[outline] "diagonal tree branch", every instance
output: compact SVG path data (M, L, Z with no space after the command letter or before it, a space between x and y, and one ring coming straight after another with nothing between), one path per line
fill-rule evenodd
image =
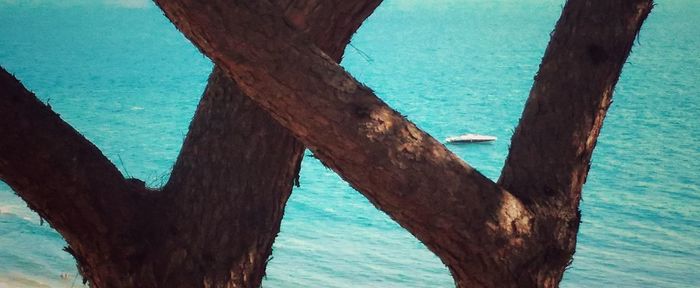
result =
M653 0L578 1L570 0L566 5L545 53L521 119L512 138L512 144L499 181L500 185L524 201L543 223L541 230L549 242L549 251L532 260L533 267L539 266L552 267L540 271L552 271L553 275L549 276L538 273L529 273L535 277L548 278L557 281L549 285L556 285L562 277L563 269L556 269L568 264L574 252L580 217L579 205L582 188L590 167L590 160L607 111L611 103L613 91L625 62L643 22L653 7Z
M197 282L234 283L236 287L258 287L263 277L267 260L270 255L274 239L279 231L285 203L290 194L297 164L303 156L303 145L241 93L234 82L215 67L193 120L168 184L164 188L168 219L170 233L160 240L161 252L155 259L167 259L178 264L163 269L159 278L168 280L162 287L184 287ZM203 265L202 275L193 274L187 267ZM186 251L188 257L180 259L180 255L175 251Z
M282 15L264 1L210 1L205 3L191 0L158 0L158 4L181 30L221 67L229 72L245 92L299 138L321 159L366 196L376 205L409 230L440 256L456 274L466 277L464 281L481 285L497 283L500 278L510 277L508 259L504 255L516 254L528 237L532 215L516 199L462 161L434 139L420 130L377 98L370 90L353 79L316 47L301 33L294 31L284 21ZM491 271L493 276L485 278L464 271Z
M0 129L3 138L0 142L0 178L11 186L14 191L27 202L29 206L61 233L69 243L74 243L68 251L75 255L86 255L78 258L79 262L101 263L109 259L119 262L122 256L114 254L112 250L100 244L106 241L123 241L141 221L135 220L135 212L145 196L138 186L126 181L113 164L92 144L65 122L46 105L42 103L17 80L0 66ZM96 251L89 254L83 251Z
M240 85L241 89L307 145L323 160L389 215L417 236L449 266L459 286L556 286L574 249L579 217L577 208L590 157L617 78L641 24L652 6L651 1L568 1L540 70L500 182L523 201L495 185L376 98L370 90L355 81L295 27L306 31L308 18L297 14L307 8L286 4L287 18L269 2L227 1L161 0L157 1L176 25ZM181 272L171 267L184 264L192 272L192 265L210 265L231 260L212 256L218 245L201 242L201 247L185 247L181 238L216 239L217 228L227 224L218 217L230 207L216 204L207 211L196 204L201 221L186 229L167 225L146 231L161 212L176 220L192 207L173 200L155 206L146 189L124 179L98 150L47 109L6 72L1 71L0 128L13 136L0 142L0 175L71 242L81 266L122 272L92 283L96 286L189 286L168 275ZM207 167L207 161L220 165L215 156L201 161L184 159L171 183L176 196L176 186L205 187L215 181L201 181L192 167ZM271 219L244 210L235 217L257 216L250 223L261 221L273 226L284 202L284 193L272 206ZM216 286L229 281L215 271L198 284ZM212 115L234 115L212 103L204 101L200 107ZM74 196L75 204L58 198L55 191L64 187L54 184L66 184L63 195ZM54 207L71 204L80 211L55 212ZM205 223L207 237L193 234L199 223ZM200 189L183 190L184 196L199 197ZM294 177L293 169L280 169L281 177ZM148 248L161 244L168 248L152 254ZM252 250L268 247L272 241L254 244ZM55 167L44 165L32 171L32 164L58 163ZM312 11L325 7L311 0ZM554 122L569 117L575 120L558 125ZM156 208L150 213L139 213L143 207ZM216 147L215 142L202 141L204 147ZM89 218L74 224L71 220L81 216ZM562 155L544 154L555 148ZM150 265L138 272L146 258ZM133 276L151 272L151 278ZM25 148L36 146L35 155ZM295 160L286 157L287 167ZM37 184L48 178L48 185ZM536 164L521 164L532 159ZM215 240L226 244L225 237ZM554 139L555 144L541 143Z
M164 188L167 197L170 232L167 238L156 241L164 248L154 259L170 258L176 264L159 273L163 279L168 279L166 286L172 287L204 278L214 283L232 283L239 287L258 287L262 279L273 242L279 230L285 204L289 196L303 156L304 146L256 104L244 95L236 83L217 66L211 75L168 183ZM284 8L291 24L309 35L339 61L351 36L379 4L379 0L349 1L326 1L297 0L293 1L278 1L277 6ZM206 265L205 276L193 275L186 267ZM187 251L189 257L178 259L180 253L172 251Z
M202 285L216 287L256 287L260 285L274 238L278 232L284 206L300 164L303 146L240 91L235 82L218 68L213 73L169 182L163 192L146 189L140 180L125 180L115 167L96 148L27 91L10 75L3 70L1 75L0 130L5 136L0 143L0 176L35 210L61 233L70 245L65 249L75 256L82 274L95 287L193 287ZM282 3L309 35L335 43L320 42L339 59L352 34L380 2L376 0L356 1L350 3L298 0ZM324 24L329 19L342 22L331 30Z
M582 186L585 181L591 156L605 116L610 105L614 88L638 32L653 5L651 0L629 1L599 1L594 5L581 1L568 1L563 14L557 25L541 64L521 119L512 138L512 144L499 183L526 202L545 202L555 199L566 199L565 207L578 203Z
M573 252L579 216L568 217L569 210L557 212L558 207L534 204L524 193L525 204L481 175L448 151L440 144L377 99L370 90L353 79L301 34L289 29L278 12L264 1L211 1L206 4L191 0L156 0L168 17L206 54L237 80L243 90L315 152L321 159L389 215L419 238L449 266L460 287L477 286L502 287L556 286ZM547 55L569 55L574 61L543 64L543 72L549 68L558 73L578 74L567 69L590 69L590 65L577 63L580 59L604 66L608 76L614 78L605 88L610 92L625 58L640 26L651 6L650 1L587 1L571 0L565 7L554 35L579 35L554 37ZM614 43L580 43L573 39L580 35ZM586 58L579 57L578 45L584 44ZM224 11L238 17L227 17L210 11ZM591 137L586 136L584 143L592 150ZM591 107L604 110L604 100ZM589 89L589 83L578 82L581 89ZM593 123L601 122L603 117L593 116ZM591 135L599 133L593 124ZM557 201L571 203L566 198Z

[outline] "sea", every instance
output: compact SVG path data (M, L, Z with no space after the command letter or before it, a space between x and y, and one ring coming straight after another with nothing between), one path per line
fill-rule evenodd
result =
M614 100L599 140L581 202L582 220L576 254L561 283L561 287L700 287L700 53L700 0L659 0L641 30L614 93ZM0 0L0 63L104 153L126 175L143 179L154 188L166 182L213 64L179 33L154 4L145 0ZM446 145L451 150L491 179L497 179L508 151L509 140L518 121L548 40L565 1L561 0L386 0L359 30L348 47L342 65L360 81L372 88L378 96L437 139L468 133L495 135L499 140L488 144ZM263 287L455 287L448 270L430 251L336 175L311 157L305 157L301 172L301 187L295 188L288 203ZM77 287L82 285L73 258L61 249L66 245L61 236L45 223L6 185L0 182L0 287Z

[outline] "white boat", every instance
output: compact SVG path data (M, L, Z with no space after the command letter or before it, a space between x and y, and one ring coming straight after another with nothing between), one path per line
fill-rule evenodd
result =
M472 134L465 134L463 135L450 137L446 138L446 142L451 143L468 142L466 143L483 142L488 142L497 140L497 137L493 136L486 135Z

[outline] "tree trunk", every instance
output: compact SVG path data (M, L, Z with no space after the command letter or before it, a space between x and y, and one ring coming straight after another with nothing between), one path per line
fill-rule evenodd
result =
M0 176L35 210L65 237L70 246L65 249L75 256L82 275L95 287L256 287L260 284L294 179L298 175L303 149L302 145L247 97L226 74L215 68L196 113L170 179L162 192L146 188L141 180L124 178L112 164L90 143L43 105L11 76L1 70L0 131L11 136L0 141ZM295 1L279 1L295 26L315 38L339 61L352 34L380 3L376 0L345 2L341 1L318 3L314 1L299 0ZM328 26L330 20L344 24Z
M575 137L551 143L540 143L537 134L548 133L535 121L523 119L523 126L534 125L535 140L521 140L516 134L513 146L535 144L521 155L541 154L545 163L560 154L570 157L541 170L554 176L535 179L524 169L524 178L510 181L507 175L521 173L520 159L507 165L503 183L519 192L512 194L483 176L377 98L370 89L357 82L330 59L304 35L288 27L282 15L265 1L220 0L204 2L192 0L155 0L175 25L218 65L236 80L245 92L302 141L326 164L435 252L450 269L459 287L552 287L557 285L573 251L578 224L578 197L570 196L580 192L582 167L586 167L613 87L636 34L652 5L650 0L624 1L596 1L570 0L565 7L547 52L535 88L574 82L584 92L567 94L564 86L555 86L553 94L533 92L525 114L535 109L569 109L552 117L554 123L575 113L570 125L563 125L555 130ZM551 100L552 106L537 106L539 97L564 97L564 100ZM586 148L571 157L567 151L570 141L579 141L572 146ZM523 190L553 198L545 202L535 201ZM572 97L593 105L571 105L565 97ZM538 181L546 183L530 190L518 188ZM558 183L565 183L565 190L549 191ZM518 158L520 147L514 147L510 159ZM530 133L527 127L521 127L518 133ZM564 203L562 207L548 203ZM532 114L537 117L548 111Z
M204 279L208 286L218 286L222 283L232 283L237 287L257 287L261 282L274 239L278 233L285 205L301 164L304 146L265 112L241 92L237 84L220 69L215 67L168 183L165 187L170 222L180 224L167 228L170 235L161 240L163 244L155 263L174 263L155 278L170 280L162 287L189 287L195 285L182 285L196 279ZM312 37L339 61L351 36L381 1L329 1L321 3L304 0L291 1L279 1L278 6L284 8L288 19L297 27ZM345 25L328 25L328 21L337 21ZM204 219L195 222L190 219ZM184 260L182 254L188 255Z
M164 188L163 210L161 215L163 226L158 228L155 248L142 266L149 266L140 278L153 280L152 287L258 287L265 273L265 266L275 237L278 233L286 201L289 197L302 155L303 146L284 129L272 120L238 90L235 83L215 68L184 143L170 179Z

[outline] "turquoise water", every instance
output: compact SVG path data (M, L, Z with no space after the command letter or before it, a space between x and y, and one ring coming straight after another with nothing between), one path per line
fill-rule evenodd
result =
M615 92L614 101L600 139L583 197L583 220L575 261L565 275L562 287L700 287L700 175L700 71L700 34L695 30L700 22L700 0L660 1L644 27ZM149 2L138 0L80 1L0 0L0 65L12 72L98 147L127 174L145 179L153 187L165 182L212 66ZM355 37L342 65L377 92L379 96L438 139L466 132L489 134L500 137L494 144L447 146L490 178L497 178L508 149L508 140L516 124L553 26L564 1L450 1L386 0ZM306 157L302 171L300 188L296 188L289 202L264 283L265 287L449 287L453 285L447 269L415 239L313 158ZM70 287L76 272L72 258L61 250L65 242L47 225L41 226L38 217L5 185L0 183L0 287Z

